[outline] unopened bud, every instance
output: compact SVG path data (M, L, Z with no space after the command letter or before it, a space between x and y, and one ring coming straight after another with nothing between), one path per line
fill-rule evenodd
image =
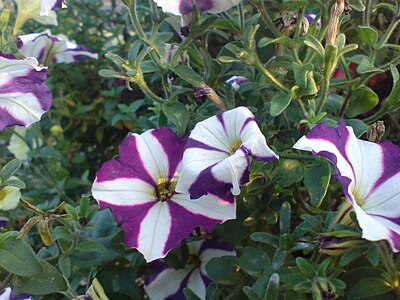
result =
M321 234L318 236L318 240L320 243L320 252L325 254L332 255L340 255L346 252L350 249L361 244L365 243L365 240L361 238L361 236L358 232L348 231L336 231L328 233Z
M367 133L367 139L371 142L379 143L385 133L385 126L383 121L377 121L369 126Z
M39 223L39 233L42 240L45 245L45 246L49 246L53 243L51 225L50 227L49 220L41 220Z

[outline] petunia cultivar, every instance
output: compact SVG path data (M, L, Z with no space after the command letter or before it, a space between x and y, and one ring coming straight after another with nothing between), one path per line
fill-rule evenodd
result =
M198 123L191 133L186 144L183 159L183 166L181 180L178 182L176 190L183 193L189 193L192 199L196 199L208 193L215 194L223 194L230 190L235 195L240 194L240 185L243 185L249 181L250 167L250 156L257 160L268 162L279 158L268 146L265 137L261 132L254 116L246 107L239 107L210 118Z
M314 155L318 155L329 159L335 167L338 179L342 185L345 193L356 214L358 222L362 230L362 237L368 240L375 241L386 239L390 244L395 252L400 252L400 200L400 148L388 141L378 144L361 140L356 137L351 127L346 127L345 122L339 122L337 128L329 127L323 123L319 123L310 131L308 135L301 138L293 147L297 149L311 151Z
M194 8L192 0L155 0L158 6L162 8L164 12L167 12L176 15L182 16L192 12ZM227 10L234 6L238 5L242 0L196 0L195 2L201 11L206 12L213 14L217 14Z
M46 32L44 33L35 33L23 35L19 35L17 43L18 49L21 54L26 57L36 57L40 63L44 65L49 65L50 62L57 63L72 63L86 57L97 59L98 55L90 51L83 47L81 47L70 41L64 36L54 36Z
M191 200L188 194L180 194L175 191L175 187L181 178L181 164L185 141L179 138L170 130L166 128L155 130L150 130L140 135L132 134L125 139L120 147L120 158L106 162L97 173L92 189L92 194L102 208L111 208L116 219L125 231L125 242L128 247L137 248L144 256L148 262L165 256L171 249L179 247L182 240L188 237L193 229L199 226L210 233L217 224L236 217L236 205L234 197L228 193L221 195L210 194L195 201Z
M208 277L205 266L212 258L224 256L235 256L235 251L229 245L213 240L203 240L201 241L195 241L187 244L189 251L189 258L184 268L180 269L175 269L160 260L152 262L149 266L152 272L150 276L145 281L145 290L151 300L176 299L186 299L183 293L183 289L187 287L191 289L200 299L205 299L207 286L212 282Z
M41 15L47 16L54 10L58 10L62 8L66 8L67 7L64 0L41 0L40 16Z
M33 123L39 121L42 115L50 108L52 100L52 93L45 83L47 76L47 68L40 66L36 58L31 57L24 59L18 59L9 54L0 53L0 131L7 127L17 125L28 126Z

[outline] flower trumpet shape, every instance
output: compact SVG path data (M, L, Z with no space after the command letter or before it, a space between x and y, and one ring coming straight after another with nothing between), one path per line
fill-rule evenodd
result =
M44 15L47 16L54 10L58 10L62 8L66 8L67 7L64 0L41 0L41 4L40 15Z
M176 190L183 193L189 193L192 199L196 199L208 193L215 194L224 194L230 190L235 195L240 194L240 186L248 182L250 162L249 155L256 159L266 162L279 158L267 145L266 140L259 128L253 114L246 107L240 107L235 109L225 112L205 120L197 124L190 135L187 142L183 158L183 168L181 178L178 183Z
M329 159L335 167L338 179L342 184L344 191L354 210L363 233L362 237L368 240L375 241L386 239L390 244L395 252L400 252L400 148L387 141L377 144L357 139L351 127L346 127L344 122L338 122L338 128L329 127L323 123L316 125L307 136L303 137L293 146L297 149L311 151L315 154Z
M195 201L189 199L189 195L176 193L175 189L176 183L180 180L181 164L185 141L178 138L173 132L166 128L155 130L149 130L141 135L132 134L125 139L120 147L120 159L106 162L97 173L92 189L93 197L98 201L101 208L111 208L116 219L125 231L125 242L128 247L137 248L144 256L148 262L165 256L171 249L179 247L181 241L189 236L192 230L197 227L201 227L210 232L214 229L215 225L236 217L236 205L234 197L228 193L222 196L210 194Z
M187 14L193 11L193 4L192 0L154 0L160 8L161 7L164 12L170 13L176 15L182 16ZM195 2L201 11L206 12L213 14L217 14L227 10L234 6L238 5L242 0L196 0Z
M48 33L31 33L33 34L19 35L17 43L18 49L21 54L26 57L34 57L38 59L38 61L44 65L49 65L50 62L57 63L71 63L77 61L85 56L96 59L99 58L97 54L91 52L85 48L81 47L70 41L68 41L66 37L60 36L54 36Z
M47 76L47 68L39 66L38 62L35 58L31 57L24 59L18 59L9 54L0 53L0 131L7 127L17 125L21 125L26 127L31 124L40 120L41 116L51 107L52 95L50 90L45 83Z
M153 272L145 281L145 290L151 300L176 299L186 299L183 293L183 289L187 287L191 289L200 299L205 299L207 286L212 282L207 275L205 267L208 262L214 257L229 256L234 256L236 252L226 244L211 240L205 240L188 243L189 255L188 261L184 268L176 270L165 263L161 261L156 261L148 265Z

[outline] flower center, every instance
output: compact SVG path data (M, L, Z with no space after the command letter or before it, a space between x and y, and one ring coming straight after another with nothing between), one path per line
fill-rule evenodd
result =
M174 194L177 180L175 178L171 180L166 178L162 178L157 181L157 186L155 190L154 191L154 195L159 201L163 202L169 200Z
M194 267L199 267L201 265L201 261L199 257L196 255L189 254L188 261L187 259L187 264L190 264L196 266Z
M229 146L229 151L230 155L232 155L239 149L242 144L242 141L238 138L234 140Z

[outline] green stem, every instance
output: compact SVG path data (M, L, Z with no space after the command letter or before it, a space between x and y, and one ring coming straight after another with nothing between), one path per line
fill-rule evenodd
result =
M317 107L315 113L316 116L320 113L328 97L329 91L330 79L328 78L324 78L323 81L321 89L321 97L317 105Z
M396 28L400 21L400 17L399 16L395 18L389 26L387 31L386 31L384 35L380 41L377 46L377 49L383 48L381 47L385 44L386 44L393 32Z
M154 101L159 103L163 103L167 101L166 100L156 95L148 86L143 77L143 75L139 69L137 74L132 81L139 85L139 86L141 89L146 95L147 96Z
M376 121L381 118L387 113L386 108L385 109L383 105L376 113L369 117L364 119L363 122L370 124Z
M258 54L254 54L256 57L254 61L254 66L276 87L280 90L286 93L288 93L291 91L283 85L274 75L265 68L259 59L257 55Z
M239 16L240 32L243 37L245 30L245 18L243 6L243 3L241 2L238 7L239 7Z
M5 279L1 282L0 287L0 291L2 291L9 286L10 283L13 277L13 274L12 273L8 273Z
M277 29L267 11L264 5L264 2L259 0L250 0L251 5L252 4L257 8L261 15L264 21L275 37L279 37L282 36L281 32Z
M371 7L370 9L371 0L366 0L365 3L365 10L363 16L363 25L366 26L370 26L370 11Z
M392 278L393 282L392 281L392 286L397 296L400 296L399 274L392 256L389 252L388 248L385 241L382 241L378 243L378 248L381 259L386 270Z
M351 97L353 93L352 89L351 91L350 89L349 92L348 92L341 108L338 116L342 119L347 109L350 102Z
M296 27L294 35L294 40L297 40L300 36L301 30L303 26L302 25L305 12L305 8L306 7L302 6L300 8L299 6L299 11L298 13Z

